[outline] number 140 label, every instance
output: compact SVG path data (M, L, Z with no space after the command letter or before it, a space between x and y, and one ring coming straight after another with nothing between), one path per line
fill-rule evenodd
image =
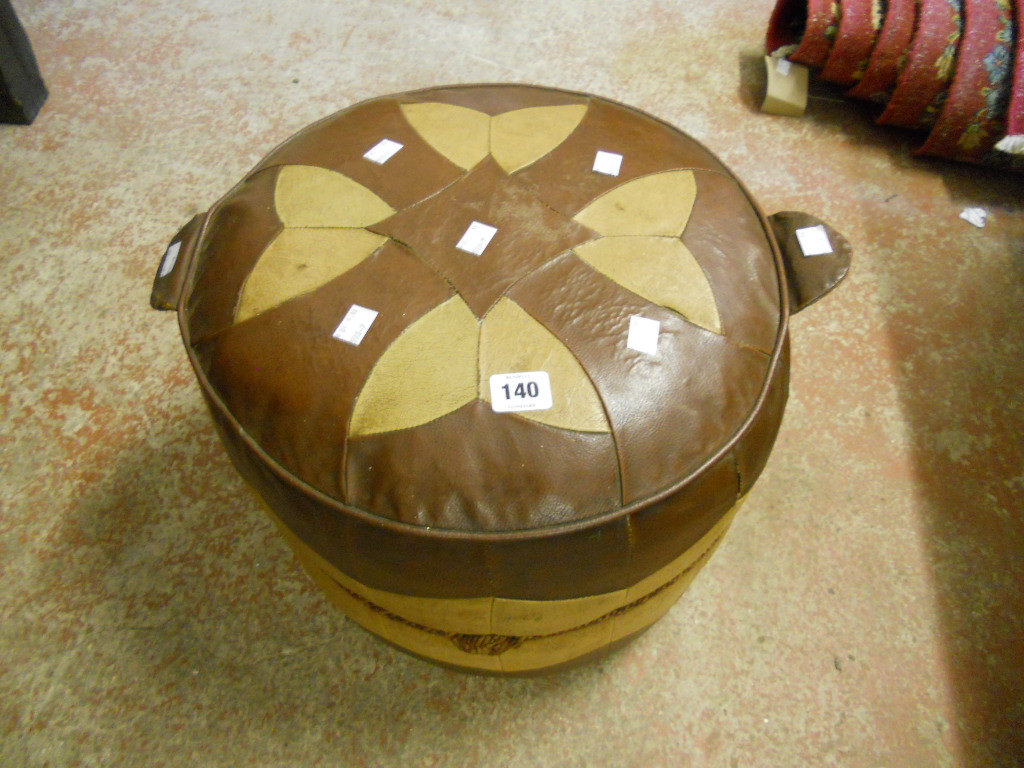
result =
M526 372L498 374L490 376L490 391L492 407L495 412L512 412L550 409L553 404L552 392L549 375L546 371Z

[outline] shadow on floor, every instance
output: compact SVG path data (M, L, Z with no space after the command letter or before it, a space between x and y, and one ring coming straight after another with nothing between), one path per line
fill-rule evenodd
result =
M154 419L149 438L121 448L116 471L88 491L77 504L78 519L91 540L102 543L103 556L95 563L109 592L96 619L121 675L135 682L109 693L106 703L160 734L185 733L192 744L223 744L226 726L212 718L237 712L236 735L288 751L289 733L309 735L299 746L338 754L346 740L399 759L408 744L443 753L446 741L474 734L482 712L513 712L518 699L572 698L600 683L605 676L604 662L549 678L509 680L471 676L442 669L394 651L337 612L303 572L274 527L229 462L205 410L199 405L183 419ZM416 716L427 711L449 712L451 728L440 734L434 718ZM103 706L93 713L98 725L111 716Z
M985 245L970 253L949 252L946 264L930 255L926 263L913 258L883 259L872 265L886 286L887 330L898 375L901 405L912 438L916 478L926 497L923 522L929 559L934 570L936 604L943 631L949 686L956 705L959 751L967 768L1001 768L1024 765L1024 474L1024 224L1006 226L1004 249L992 248L992 234L986 233ZM877 111L872 105L843 99L841 91L817 82L812 88L806 120L864 146L885 151L894 165L940 175L949 199L964 206L981 204L997 217L1000 210L1019 212L1024 201L1024 175L913 156L925 135L873 124ZM761 54L740 56L740 98L748 109L759 114L765 79ZM956 271L957 279L934 273L936 268ZM951 227L953 222L937 222L936 227ZM929 241L941 246L939 233Z
M909 264L892 264L891 290L916 305L915 317L895 312L888 321L888 331L899 368L901 405L913 440L916 475L927 500L924 520L930 559L935 573L936 601L944 632L949 675L958 710L962 752L971 768L1020 765L1024 757L1024 666L1021 662L1024 620L1024 413L1024 238L1011 238L1007 257L986 265L975 255L955 298L944 294L940 286ZM924 334L914 325L931 312L935 325Z

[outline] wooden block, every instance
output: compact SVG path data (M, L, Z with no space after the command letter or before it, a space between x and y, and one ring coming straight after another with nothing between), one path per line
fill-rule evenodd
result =
M807 67L781 58L766 56L765 61L767 72L767 91L762 107L762 111L772 114L787 116L802 116L806 108L809 80L809 73Z

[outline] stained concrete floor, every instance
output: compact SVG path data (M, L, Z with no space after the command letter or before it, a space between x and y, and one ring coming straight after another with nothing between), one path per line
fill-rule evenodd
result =
M961 766L973 768L1024 765L1024 178L911 158L914 137L872 126L869 110L819 92L803 120L759 115L758 53L770 0L565 2L168 0L16 0L52 94L35 126L0 128L0 742L2 766ZM363 98L437 84L480 81L530 82L593 92L638 106L687 130L722 155L768 211L795 209L819 214L845 233L856 247L854 271L840 291L794 318L792 395L775 453L727 539L680 603L644 637L603 663L549 678L499 681L444 671L391 650L333 611L306 578L224 456L191 376L172 317L147 308L151 278L177 226L210 204L272 147L309 122ZM958 217L967 206L985 207L989 224L979 230Z

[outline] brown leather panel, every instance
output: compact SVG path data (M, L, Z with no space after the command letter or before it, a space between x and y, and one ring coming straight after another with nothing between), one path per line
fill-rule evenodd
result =
M574 245L596 237L593 232L550 209L509 178L492 158L487 158L460 181L423 203L406 209L368 229L392 237L408 246L412 251L435 266L455 288L478 317L482 317L510 285ZM498 230L481 256L457 249L456 245L474 220L494 227Z
M762 407L758 415L745 434L736 444L733 451L736 461L740 485L740 494L745 495L751 488L766 464L780 427L788 395L789 381L789 342L787 337L782 343L781 355Z
M628 578L631 584L640 581L672 561L691 547L715 525L737 502L739 487L735 463L731 454L726 454L723 458L703 472L677 493L660 502L645 508L634 514L631 521L634 540L633 566Z
M774 348L780 319L779 280L770 242L763 225L740 186L731 177L709 173L697 173L698 191L695 204L682 239L706 273L713 289L720 315L723 333L729 338L768 353Z
M599 196L624 182L656 172L680 168L724 170L723 166L708 152L694 141L682 138L679 132L649 116L609 102L593 100L587 114L577 129L565 142L544 158L514 175L515 179L533 191L536 196L554 208L571 217ZM597 150L622 154L624 158L618 177L592 171Z
M402 103L429 102L437 102L461 106L477 110L491 116L517 109L542 106L556 106L585 103L589 100L585 95L565 91L513 85L495 85L486 87L460 86L420 91L404 95L402 99Z
M450 287L422 262L396 243L388 243L375 255L323 287L296 300L289 301L237 325L196 346L196 352L208 374L209 381L244 428L270 454L300 478L332 496L343 498L340 486L345 442L354 400L374 364L394 339L412 322L451 296ZM381 312L360 345L354 346L331 336L353 303ZM387 279L400 274L404 280Z
M275 150L257 166L256 171L279 165L311 165L337 171L367 187L397 210L420 201L458 179L463 171L433 149L404 119L396 99L386 98L365 102L338 113L309 127ZM364 153L386 138L403 144L403 148L383 165L363 158Z
M584 530L558 533L526 540L506 540L489 543L486 552L486 566L493 579L496 596L517 599L543 600L570 599L629 588L634 545L627 518L620 516L609 523Z
M485 552L482 544L476 541L422 536L386 528L367 522L321 502L290 480L286 480L249 447L236 430L211 402L210 409L219 433L237 470L295 535L333 566L368 586L414 596L449 598L472 598L493 594L493 585L484 566Z
M572 254L554 262L514 287L509 296L564 342L590 374L608 413L619 453L624 503L629 504L661 491L687 475L717 451L737 430L750 413L763 384L770 358L690 323L672 311L650 303L598 273ZM659 321L661 334L657 357L627 348L626 341L632 314Z
M610 434L574 432L547 426L506 413L495 413L488 404L477 399L450 414L416 428L349 439L347 470L348 503L387 518L422 526L471 531L495 531L537 528L587 518L616 509L621 501L614 441Z
M195 258L196 265L186 306L191 342L196 343L233 325L235 309L245 281L261 255L283 228L274 209L274 192L278 174L277 169L253 175L238 187L211 215Z
M333 561L340 570L368 586L412 596L447 598L476 598L496 595L494 584L487 566L487 545L477 540L419 535L415 530L402 532L353 519L348 526L342 561ZM325 548L336 544L324 541Z

